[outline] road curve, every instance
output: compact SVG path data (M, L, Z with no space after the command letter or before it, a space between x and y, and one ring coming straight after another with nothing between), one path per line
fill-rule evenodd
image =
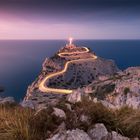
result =
M80 54L89 52L89 49L85 47L82 47L86 50L85 51L79 52L69 52L59 53L58 55L61 57L67 57L62 55L69 54L78 54L76 53Z
M92 58L88 58L84 59L73 60L66 62L66 63L63 70L59 71L58 72L47 75L41 82L39 85L39 90L43 92L60 93L58 94L69 94L73 92L73 90L64 89L50 88L45 85L46 81L47 81L51 78L62 74L66 72L69 64L73 63L74 62L78 62L82 61L93 60L97 59L97 56L95 55L93 55ZM85 50L86 51L78 52L69 52L59 53L58 55L61 57L66 57L64 56L62 55L69 54L75 54L77 53L82 54L80 53L85 53L89 52L89 49L85 47L84 46Z

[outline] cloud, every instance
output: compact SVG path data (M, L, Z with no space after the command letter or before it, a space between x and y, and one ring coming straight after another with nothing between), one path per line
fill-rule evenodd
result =
M140 19L140 0L5 0L0 2L0 39L47 39L66 38L71 35L77 38L108 38L140 38L140 28L139 30L140 21L137 19Z
M3 0L5 1L0 1L0 5L12 7L16 7L29 8L33 8L40 9L44 7L44 9L46 8L50 9L53 8L59 9L59 8L67 10L67 9L69 10L74 8L74 9L78 8L82 9L83 8L87 9L98 8L118 7L130 7L138 5L140 6L140 1L138 0ZM52 9L54 10L56 9Z
M46 21L42 22L38 22L26 21L18 19L13 20L13 19L7 21L6 18L5 20L1 20L0 25L0 39L62 39L70 37L68 36L73 36L74 38L81 39L122 39L122 38L126 39L130 38L131 39L135 39L140 38L140 31L139 27L140 23L140 20L130 20L129 23L122 21L115 22L114 20L106 21L105 20L93 22L88 22L85 24L81 23L83 22L71 23L50 23Z

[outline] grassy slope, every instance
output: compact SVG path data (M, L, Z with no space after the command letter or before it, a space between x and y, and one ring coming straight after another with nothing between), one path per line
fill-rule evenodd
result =
M140 110L133 110L132 108L124 107L119 110L114 111L106 108L100 104L96 104L90 101L88 101L84 99L81 103L71 104L73 111L68 110L65 104L65 101L61 101L56 107L57 107L64 110L67 116L66 120L61 119L51 114L53 111L52 107L48 107L48 109L40 111L41 112L36 113L33 109L23 108L18 105L1 105L0 108L0 140L33 140L43 140L48 137L49 137L55 133L57 133L57 127L64 121L66 124L66 128L69 129L79 128L84 130L86 131L92 127L95 123L103 123L107 127L108 131L114 130L117 131L123 135L130 137L139 137L140 139ZM85 114L89 117L89 121L88 123L84 123L80 121L80 118L81 114Z

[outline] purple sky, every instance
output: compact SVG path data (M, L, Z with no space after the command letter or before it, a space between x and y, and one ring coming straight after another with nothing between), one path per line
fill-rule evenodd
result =
M137 0L74 0L68 1L60 0L58 4L58 0L6 0L3 2L0 1L0 39L63 39L67 38L71 36L77 39L140 39L140 2Z

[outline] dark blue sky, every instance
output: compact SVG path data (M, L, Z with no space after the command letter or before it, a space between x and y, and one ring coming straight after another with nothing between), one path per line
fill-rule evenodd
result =
M23 0L5 0L0 2L0 39L63 39L69 36L73 36L74 38L87 39L140 39L140 0L68 0Z

